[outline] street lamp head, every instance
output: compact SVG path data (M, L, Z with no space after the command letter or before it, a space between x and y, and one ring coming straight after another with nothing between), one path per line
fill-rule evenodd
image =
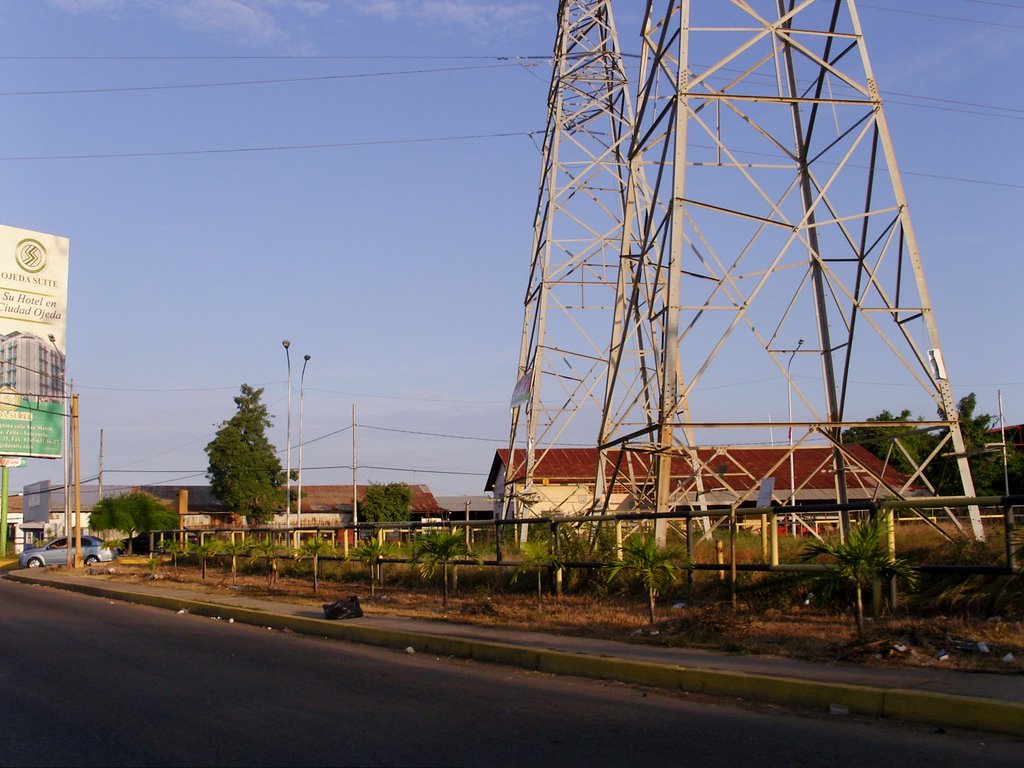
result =
M290 346L290 342L287 338L281 342L283 347L287 350Z
M48 335L48 339L51 343L55 343L56 341L55 335L51 333L51 334Z
M308 361L307 362L311 359L311 355L307 354L305 355L304 356L304 361Z
M805 343L805 339L804 338L800 338L798 341L798 348L804 344Z

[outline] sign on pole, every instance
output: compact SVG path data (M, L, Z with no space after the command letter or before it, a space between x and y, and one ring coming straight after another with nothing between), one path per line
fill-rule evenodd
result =
M66 325L69 240L63 237L0 225L0 456L60 458L62 454L66 396L65 385Z

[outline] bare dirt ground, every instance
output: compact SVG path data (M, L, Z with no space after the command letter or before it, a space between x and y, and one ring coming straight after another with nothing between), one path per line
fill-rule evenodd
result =
M867 621L864 638L859 638L851 614L822 608L800 600L783 607L754 606L739 600L734 608L727 593L712 587L691 595L660 598L654 625L648 622L646 599L642 595L571 593L557 597L519 589L506 591L464 575L443 610L440 584L425 583L411 577L387 580L371 597L369 584L361 570L346 570L329 580L321 580L319 593L313 593L311 577L280 576L272 587L262 573L239 573L236 580L220 566L211 566L204 580L198 568L163 564L158 567L121 561L93 572L98 578L196 590L216 594L231 594L316 605L352 595L358 596L366 614L392 615L592 637L663 646L703 648L737 654L773 655L823 662L841 661L874 665L931 666L1008 674L1024 674L1024 620L1020 617L980 616L885 616Z

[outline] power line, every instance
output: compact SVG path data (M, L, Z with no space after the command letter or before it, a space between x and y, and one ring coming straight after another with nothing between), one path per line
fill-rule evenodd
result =
M513 131L512 132L401 139L295 145L280 145L238 148L228 148L193 150L178 150L92 154L23 156L0 156L0 161L78 160L210 155L305 150L348 148L371 146L406 145L426 143L437 143L515 137L530 137L534 131Z
M432 69L405 70L337 75L328 75L237 81L139 86L133 86L35 91L10 91L0 92L0 97L44 96L143 92L198 89L320 82L421 74L448 73L524 66L523 62L514 62L481 66L469 66Z
M438 55L402 55L386 54L364 55L301 54L291 55L16 55L0 55L0 60L27 61L219 61L258 61L299 60L304 61L329 60L493 60L518 62L522 61L551 60L551 54L537 55L454 55L450 54Z
M964 0L967 2L978 4L989 5L1010 8L1020 10L1024 10L1024 5L1018 3L998 2L995 0Z
M360 424L358 429L367 429L379 431L399 433L433 437L473 441L491 442L500 444L507 443L507 438L502 439L498 438L489 438L447 434L394 428L390 428L371 425Z
M961 23L965 23L1011 29L1024 29L1024 25L980 20L962 17L954 17L935 14L918 11L894 8L865 3L860 3L857 7L887 12Z

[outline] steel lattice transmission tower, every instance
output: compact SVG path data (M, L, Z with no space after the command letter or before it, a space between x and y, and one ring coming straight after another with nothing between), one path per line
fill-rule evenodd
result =
M604 315L608 355L595 355L607 376L593 430L604 460L595 469L595 508L612 506L612 490L627 488L633 505L663 511L701 506L702 480L715 472L707 452L743 464L735 446L774 443L772 428L787 428L790 453L812 444L829 446L837 501L847 501L846 479L853 471L898 496L927 484L923 471L929 462L954 456L965 496L975 494L918 247L889 132L854 0L647 0L644 10L630 144L623 168L620 269L602 273L616 297ZM939 430L945 441L931 456L912 456L897 440L892 446L917 467L903 487L891 487L843 444L842 434L879 406L870 393L938 415L914 426ZM545 379L534 379L531 405L549 404ZM559 158L557 141L543 173L546 185ZM572 346L547 334L544 342L564 355ZM975 538L984 537L976 507L969 512ZM790 413L781 421L770 414L788 399ZM756 494L756 483L745 483L743 494ZM583 398L571 407L577 421Z
M525 299L517 390L518 406L513 411L511 442L525 447L506 468L507 487L521 488L508 502L529 505L534 467L550 448L561 442L595 443L594 414L600 411L607 380L610 338L609 318L615 307L626 198L631 188L627 159L633 125L628 82L618 42L610 0L563 0L559 3L547 123L543 145L541 182L534 223L533 254ZM582 426L575 423L580 414L590 421Z

